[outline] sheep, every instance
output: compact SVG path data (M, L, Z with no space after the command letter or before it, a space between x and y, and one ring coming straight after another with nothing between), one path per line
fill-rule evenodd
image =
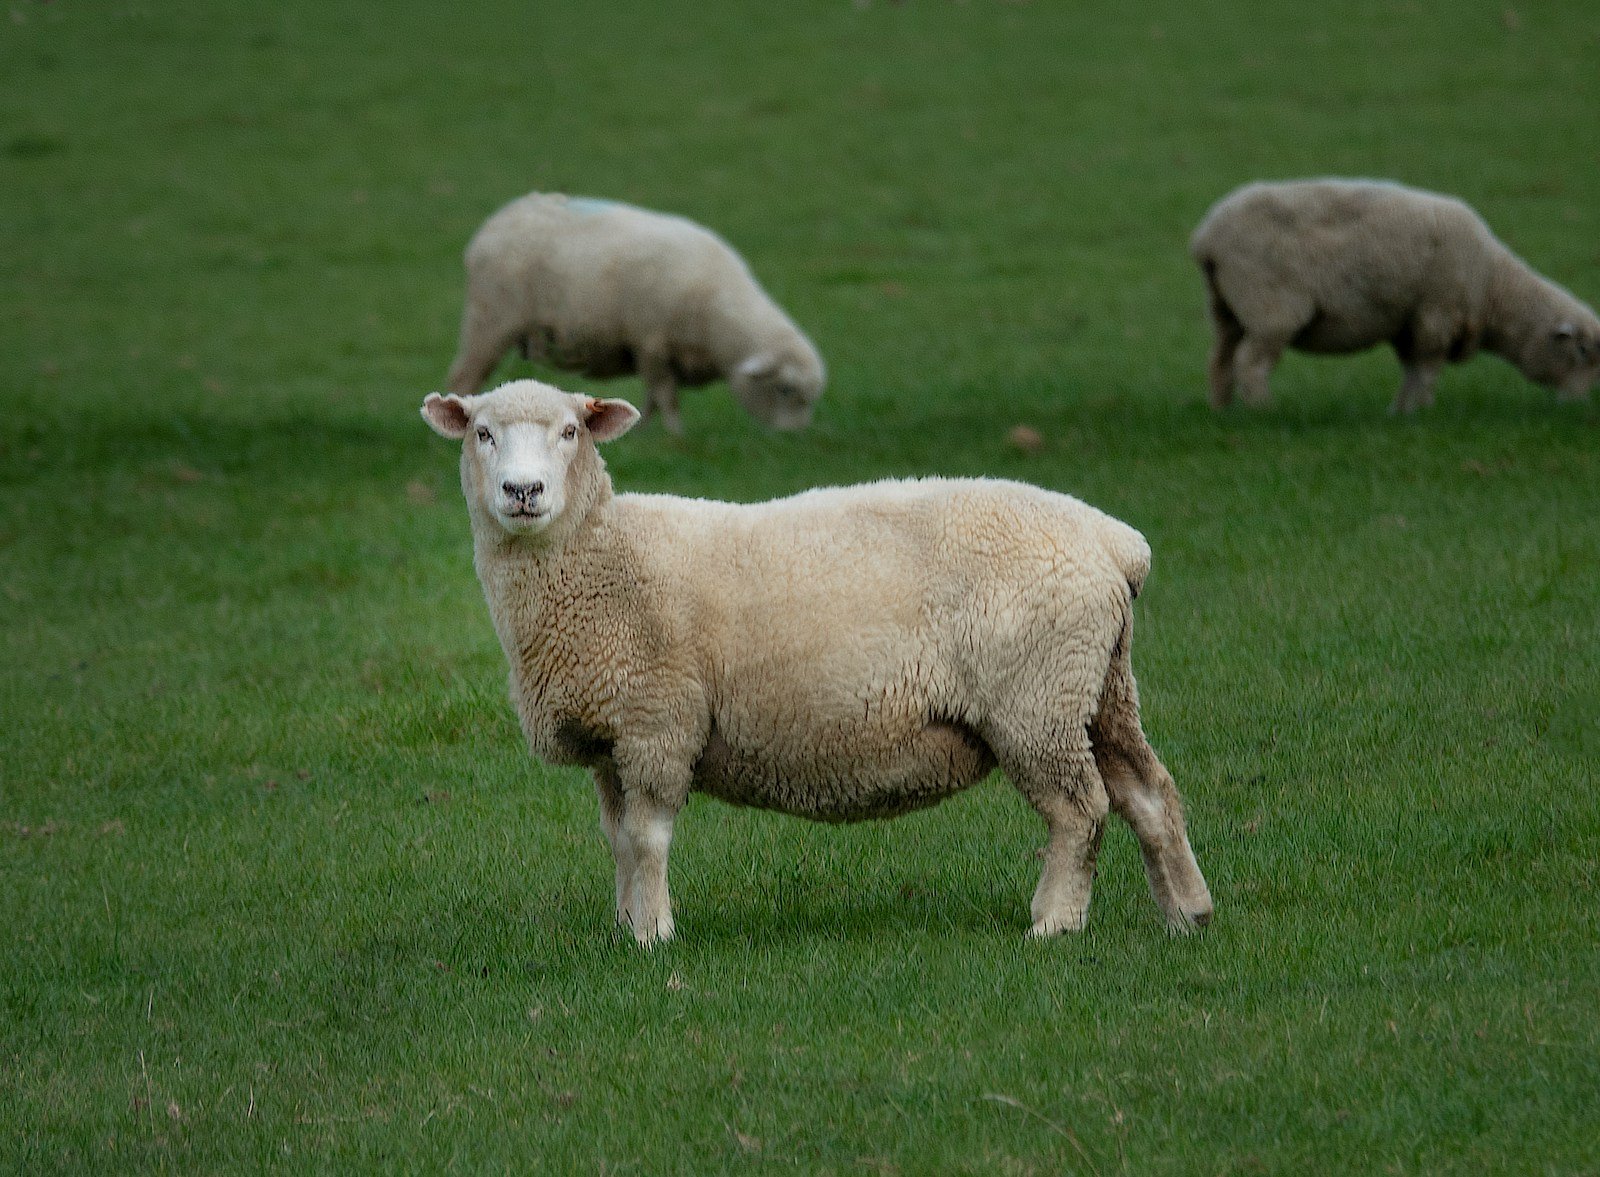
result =
M610 201L535 192L506 204L482 225L465 250L467 285L458 352L447 378L447 390L460 396L477 392L512 345L554 367L604 379L638 373L646 386L645 413L658 413L671 434L682 434L677 390L726 378L739 404L766 426L785 431L807 426L827 379L823 362L813 344L763 290L741 257L722 238L689 220Z
M691 792L831 823L889 817L932 805L1002 767L1049 828L1029 932L1038 937L1084 927L1103 823L1112 809L1135 829L1152 893L1174 932L1207 924L1213 904L1189 844L1180 796L1142 731L1130 655L1132 601L1148 573L1150 550L1140 532L1073 498L1023 484L982 479L886 481L746 505L651 494L616 494L596 445L622 436L640 417L626 401L574 395L529 379L474 396L428 394L421 413L436 433L464 441L459 470L471 522L475 565L510 672L510 693L532 754L548 763L589 767L598 793L601 827L615 862L615 915L643 946L673 937L666 864L676 816Z
M1408 413L1433 403L1435 382L1444 363L1464 361L1481 348L1502 356L1533 381L1556 389L1560 400L1582 400L1600 377L1600 318L1572 294L1536 273L1495 237L1482 219L1461 200L1384 181L1326 179L1245 185L1216 203L1191 236L1190 251L1205 276L1215 337L1209 361L1210 403L1219 410L1230 404L1235 383L1246 403L1263 404L1269 400L1269 376L1285 347L1321 354L1351 353L1385 342L1395 348L1404 377L1390 412Z

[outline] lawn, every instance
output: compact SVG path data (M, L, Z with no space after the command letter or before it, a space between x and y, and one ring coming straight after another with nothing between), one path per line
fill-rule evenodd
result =
M1285 359L1271 409L1212 414L1203 395L1207 322L1185 238L1212 200L1246 179L1327 173L1387 175L1465 196L1525 258L1593 304L1600 299L1600 9L1568 2L1087 5L966 1L650 4L9 2L0 29L0 814L0 1171L1175 1173L1600 1171L1600 405L1562 405L1492 357L1447 370L1434 410L1393 420L1394 358ZM505 672L474 575L454 453L416 415L453 355L466 238L500 202L537 187L616 197L688 214L727 235L828 357L831 385L809 432L765 435L716 387L685 395L686 438L646 426L608 450L618 487L754 500L820 484L924 473L1014 476L1079 495L1141 528L1156 552L1134 642L1148 734L1176 777L1218 912L1201 937L1165 935L1126 826L1110 828L1088 931L1044 944L1023 941L1043 826L1003 778L901 821L834 828L693 800L672 854L679 940L647 954L611 926L611 870L585 776L532 763L505 698ZM1020 422L1046 439L1037 455L1006 444ZM637 398L638 383L566 385Z

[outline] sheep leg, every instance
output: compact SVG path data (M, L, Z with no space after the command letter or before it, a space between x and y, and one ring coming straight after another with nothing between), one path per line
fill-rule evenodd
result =
M1005 730L994 731L988 741L1002 768L1044 820L1049 831L1041 876L1032 900L1030 936L1041 937L1065 931L1080 931L1086 924L1096 860L1109 803L1091 751L1085 715L1033 715L1017 715ZM1060 739L1065 732L1076 732L1076 738Z
M1086 925L1097 858L1109 806L1106 790L1095 769L1093 756L1086 749L1066 754L1053 774L1036 774L1024 791L1047 825L1049 833L1041 876L1031 903L1030 937L1043 937L1066 931L1081 931Z
M1139 719L1137 694L1125 640L1113 660L1102 705L1091 730L1095 759L1109 795L1111 808L1132 827L1139 841L1151 893L1164 914L1169 931L1182 933L1208 924L1213 911L1212 899L1189 844L1181 800L1170 775L1146 740Z
M1271 402L1270 377L1286 345L1286 340L1248 334L1243 337L1236 351L1234 365L1238 387L1242 400L1253 406L1263 406Z
M624 809L623 794L614 769L608 765L595 769L594 775L599 801L600 825L615 862L615 919L620 926L627 923L636 866L631 841L622 834L621 826Z
M676 809L660 802L639 790L630 790L623 794L623 809L619 829L621 837L627 841L634 865L626 915L637 942L643 947L673 938L674 928L667 878L667 863Z
M1410 414L1420 407L1431 407L1434 403L1434 386L1443 366L1443 360L1426 360L1426 361L1412 360L1404 364L1402 384L1389 411L1397 415Z
M664 428L673 436L682 436L683 428L679 412L678 384L665 347L658 345L649 345L642 349L639 359L639 370L646 387L646 405L644 414L646 418L659 411Z
M1220 410L1232 404L1235 382L1235 358L1243 333L1238 321L1230 315L1225 316L1214 311L1213 322L1215 336L1208 363L1209 400L1212 408Z
M517 338L517 330L503 323L473 300L469 299L463 312L458 350L447 377L447 391L459 395L469 395L477 392L499 364L501 358Z

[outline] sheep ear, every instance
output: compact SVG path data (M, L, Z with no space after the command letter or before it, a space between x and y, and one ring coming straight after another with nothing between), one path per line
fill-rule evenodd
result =
M471 410L468 401L476 398L463 398L453 394L441 396L437 393L430 393L425 399L421 407L421 414L435 432L448 439L459 440L466 436L470 422Z
M585 424L595 442L608 442L627 432L640 418L640 412L629 403L620 399L607 399L587 398L584 408Z
M778 366L778 361L776 356L769 353L759 353L743 360L736 368L736 375L749 379L754 379L767 376L775 372Z

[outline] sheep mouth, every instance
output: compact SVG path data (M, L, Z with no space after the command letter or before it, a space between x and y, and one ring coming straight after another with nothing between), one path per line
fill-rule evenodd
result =
M802 431L808 427L813 416L813 412L810 408L775 413L762 422L770 430L780 433L790 433Z
M497 512L502 526L511 531L540 530L550 522L551 510L543 507L534 509L519 507Z

